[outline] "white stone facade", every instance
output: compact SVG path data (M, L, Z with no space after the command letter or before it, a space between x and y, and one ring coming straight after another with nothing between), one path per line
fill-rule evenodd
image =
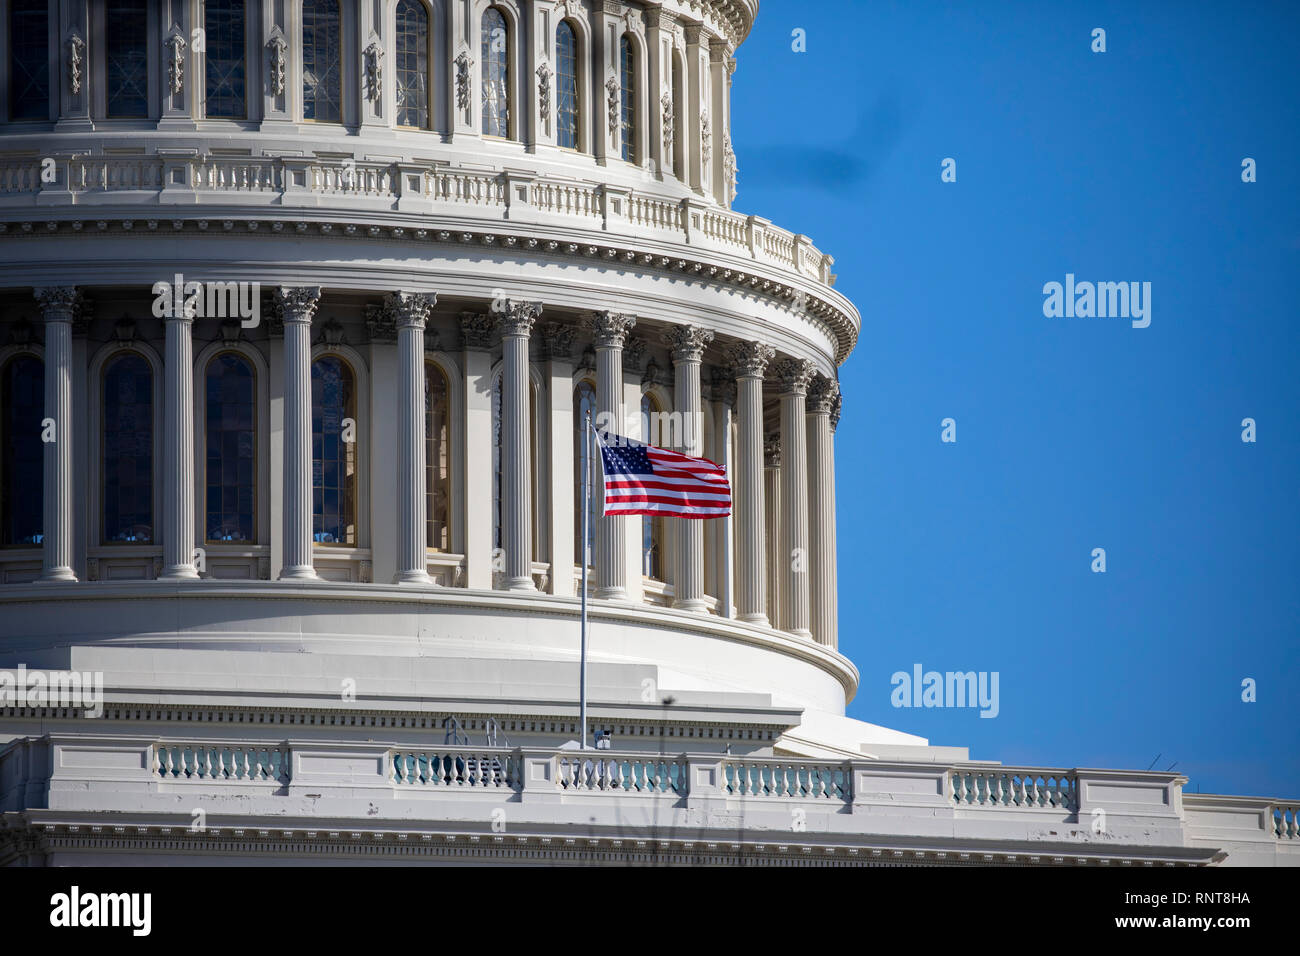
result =
M31 91L0 88L0 379L17 383L20 358L43 369L40 415L57 437L40 445L40 532L0 546L0 669L103 675L102 715L52 700L0 701L0 864L507 862L1032 863L1182 865L1300 862L1296 803L1184 794L1179 774L1006 767L843 716L859 673L837 649L834 432L841 411L837 369L855 345L862 321L810 239L729 209L737 186L728 101L735 54L757 11L750 0L634 4L564 0L244 3L237 43L203 0L161 0L143 5L141 116L118 116L101 7L86 0L49 0L48 116L31 116ZM726 465L733 478L734 517L712 521L607 519L591 533L591 722L613 748L575 755L576 722L583 408ZM158 314L158 282L244 287L256 314ZM218 23L227 51L244 51L243 115L211 117ZM0 0L0 54L29 62L10 3ZM125 355L136 363L131 419L109 384ZM0 431L36 427L18 416L13 391L0 396ZM124 466L122 421L134 421L131 467ZM409 43L420 10L429 24L417 51Z

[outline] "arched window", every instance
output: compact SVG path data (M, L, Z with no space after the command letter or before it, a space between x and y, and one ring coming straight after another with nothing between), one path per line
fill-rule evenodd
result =
M11 0L9 29L10 43L10 120L45 120L49 118L49 73L48 0Z
M353 433L345 434L345 419L350 419L355 429L356 413L355 376L350 366L337 356L325 356L312 363L313 538L316 543L354 546L357 542L356 523L356 496L358 468L357 447Z
M636 64L631 39L625 33L620 41L621 101L621 154L623 159L630 162L635 160L635 147L636 124L635 100Z
M573 27L566 21L561 21L556 30L556 48L557 142L560 147L578 149L579 125L578 75L577 62L577 41Z
M102 540L106 543L153 543L153 374L148 361L137 352L125 352L106 364L103 381L103 471Z
M481 78L482 134L506 138L510 136L509 88L510 80L509 60L510 39L504 14L490 6L483 14L481 21Z
M587 517L587 544L586 557L589 567L594 560L596 528L600 514L600 472L595 467L596 450L594 441L590 440L587 427L588 418L593 424L597 419L597 403L595 387L591 381L584 379L575 386L573 402L574 416L574 444L576 455L574 482L575 495L574 508L575 523L574 530L574 560L581 566L584 554L582 532L582 522L585 482L590 480L591 486Z
M106 5L105 24L106 116L110 118L146 118L148 114L148 25L147 0L108 0Z
M254 369L247 359L235 352L223 352L209 360L205 374L205 440L206 444L205 495L205 537L210 543L253 543L255 536L257 463L256 458L256 382Z
M339 123L342 117L341 74L341 26L338 0L303 0L302 11L303 115L304 120Z
M394 68L397 125L425 129L429 127L429 13L422 0L400 0L396 7L395 22L395 43L396 57Z
M641 572L644 576L661 581L666 580L664 572L664 518L660 516L642 516ZM663 447L659 415L662 411L656 399L650 393L644 393L641 400L642 433L647 444Z
M246 23L245 0L204 0L205 79L205 96L204 109L206 117L242 119L247 117L246 90L245 37Z
M493 462L494 479L493 490L494 514L494 530L493 534L494 548L504 548L503 525L503 461L502 448L503 428L502 405L502 377L498 375L494 380L492 395ZM535 561L539 543L536 527L539 519L537 493L538 488L535 403L531 381L528 388L529 396L529 444L531 484L530 493L533 529L532 542Z
M451 421L449 400L450 392L446 375L436 363L428 362L425 367L426 523L426 548L438 551L449 551L451 547L450 529L451 465Z
M22 547L40 545L43 540L43 466L44 448L41 438L44 413L44 368L42 360L34 354L20 354L10 359L0 373L0 545Z

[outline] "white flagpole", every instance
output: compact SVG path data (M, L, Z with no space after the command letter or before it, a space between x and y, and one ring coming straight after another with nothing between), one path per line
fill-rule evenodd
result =
M580 659L580 716L582 749L587 750L587 709L586 688L587 666L586 662L587 650L587 597L589 548L588 541L589 535L588 524L590 507L592 454L591 449L592 430L589 410L586 414L586 427L584 435L584 444L587 460L584 470L584 486L582 528L581 628Z

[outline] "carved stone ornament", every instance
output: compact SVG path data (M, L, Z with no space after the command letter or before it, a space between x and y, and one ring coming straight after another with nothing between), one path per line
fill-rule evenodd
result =
M724 137L724 152L723 156L724 174L724 179L727 189L728 202L733 202L737 194L738 176L738 167L729 134Z
M636 323L636 317L630 314L610 311L598 311L592 315L589 325L593 333L594 344L601 348L624 348L629 333Z
M830 413L833 409L840 390L839 384L836 380L817 373L813 378L808 388L806 410L811 413Z
M82 88L83 66L83 56L85 49L85 41L75 29L69 35L67 40L68 48L69 80L71 93L79 94Z
M365 92L365 97L377 106L382 97L382 59L385 51L377 40L372 40L363 51Z
M270 88L273 95L279 96L285 94L286 74L286 62L288 45L280 28L275 26L266 44L270 54L269 66L270 72Z
M475 312L462 312L459 317L461 330L462 347L467 350L487 350L491 347L493 326L491 318L488 314Z
M390 294L387 298L391 303L392 310L396 317L397 328L412 328L423 329L436 302L436 295L430 294L399 291Z
M310 324L320 301L321 289L317 287L282 287L276 288L276 296L283 308L285 323Z
M707 110L701 111L701 149L703 164L707 167L710 160L711 150L711 134L709 117Z
M671 166L674 141L674 124L673 101L669 92L665 91L661 96L662 118L662 133L665 162L665 166Z
M768 365L775 356L775 350L765 343L753 341L735 342L728 351L727 356L736 377L755 377L762 378Z
M503 336L513 336L528 337L536 320L541 316L543 306L541 302L522 302L514 300L506 300L506 310L499 315L498 320Z
M463 50L457 56L454 61L456 68L455 80L456 102L458 110L468 110L470 106L470 71L473 65L473 59L469 56L467 51Z
M379 305L372 304L365 307L365 320L368 338L372 342L394 342L397 337L397 313L395 305L390 295Z
M550 131L551 96L550 81L551 72L549 65L543 61L537 68L540 119L546 130Z
M183 91L185 54L187 43L183 34L178 26L174 25L164 41L164 46L167 51L167 78L169 91L173 94L178 94Z
M614 76L609 76L605 85L607 92L608 114L608 123L609 133L613 136L618 129L620 108L619 85Z
M673 362L692 361L699 361L705 348L714 339L714 333L710 330L695 326L684 325L669 327L664 333L664 340L671 350Z
M571 355L572 344L577 330L574 326L555 322L548 322L544 330L544 340L548 356L553 359L568 359Z
M797 395L806 393L815 371L815 367L812 362L804 359L790 358L782 358L775 364L773 371L780 383L782 392L788 394L792 393Z
M629 337L624 345L623 356L623 365L625 369L632 371L641 371L647 352L647 343L644 339L636 337Z
M780 466L781 460L781 445L780 438L778 434L773 433L765 436L763 450L765 467L770 468L776 468Z

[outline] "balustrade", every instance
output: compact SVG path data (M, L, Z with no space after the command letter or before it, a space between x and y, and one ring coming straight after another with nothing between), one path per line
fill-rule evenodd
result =
M1077 777L1065 771L1015 769L998 767L985 770L959 769L952 771L953 802L960 807L994 807L1078 809L1078 792Z
M186 780L260 782L288 783L291 774L288 746L276 745L268 747L207 743L177 744L161 743L154 746L151 774L164 780Z

